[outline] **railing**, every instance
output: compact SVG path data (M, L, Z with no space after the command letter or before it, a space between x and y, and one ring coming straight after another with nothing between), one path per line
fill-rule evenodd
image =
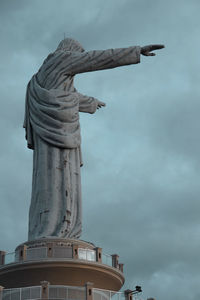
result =
M124 292L118 292L107 290L100 289L94 288L92 289L93 293L93 300L127 300L127 297L126 297ZM132 300L142 300L139 296L135 295L133 297L132 295Z
M13 252L5 254L5 259L4 263L7 264L9 264L15 262L16 260L15 252Z
M49 288L49 298L52 299L62 299L79 300L85 300L86 296L85 287L76 287L68 286L50 285Z
M2 294L2 300L21 300L36 299L40 299L41 297L41 286L34 286L32 287L18 288L8 289L4 289Z
M42 286L37 286L21 288L5 289L3 290L2 295L2 300L22 300L45 299L56 299L77 300L86 300L86 291L85 287L79 287L52 285L47 285L47 294L44 295L42 291Z
M106 290L98 289L94 288L93 291L93 300L112 300L110 299L115 300L125 300L125 296L123 292L117 292Z
M102 253L102 263L107 265L112 266L113 265L112 260L112 256L104 253Z
M4 289L0 291L0 298L3 300L34 300L42 299L76 300L129 300L130 298L123 292L118 292L100 289L89 287L92 291L88 293L88 283L83 287L66 286L58 285L51 285L47 282L41 282L42 286L36 286L20 288ZM140 296L133 295L131 298L133 300L142 300Z
M78 251L78 258L81 259L91 261L96 261L96 251L89 249L79 248Z
M24 260L27 261L34 260L43 259L47 258L47 247L41 247L37 248L30 248L26 249L26 255Z
M118 263L118 259L115 258L116 255L109 255L101 252L99 255L97 248L94 250L86 248L77 248L76 253L74 252L72 247L64 246L52 246L46 247L48 246L28 248L25 246L15 252L9 253L5 253L4 251L0 251L0 267L7 264L16 263L20 262L21 263L28 261L40 260L57 259L77 259L89 261L94 262L99 262L106 265L120 269L123 273L123 270Z
M52 250L52 257L57 258L69 258L69 259L73 258L73 254L72 247L67 247L59 246L55 246L57 247L53 247Z

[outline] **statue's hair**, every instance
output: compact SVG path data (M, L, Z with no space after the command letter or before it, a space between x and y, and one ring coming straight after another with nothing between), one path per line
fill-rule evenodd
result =
M61 50L74 51L83 52L84 50L84 49L81 44L77 41L71 38L66 38L62 40L59 44L56 50L57 51Z

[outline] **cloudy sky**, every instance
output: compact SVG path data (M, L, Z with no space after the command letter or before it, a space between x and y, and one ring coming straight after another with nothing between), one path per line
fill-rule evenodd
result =
M0 120L0 248L12 252L16 246L27 239L28 210L30 202L32 166L32 151L27 149L22 126L24 111L24 100L26 85L30 78L38 69L46 56L55 49L64 35L78 39L87 50L113 48L156 43L166 44L166 49L157 52L155 57L141 57L141 64L85 74L76 76L75 85L80 92L106 102L107 106L93 115L86 114L81 115L84 166L82 170L83 210L83 232L82 239L93 242L107 253L119 253L121 262L125 262L126 288L132 288L136 285L142 285L144 299L152 295L157 300L200 300L200 265L199 260L200 238L200 204L199 200L200 186L200 140L199 135L200 123L199 119L200 103L199 99L200 87L199 31L200 27L200 4L199 0L45 0L0 0L0 97L1 101Z

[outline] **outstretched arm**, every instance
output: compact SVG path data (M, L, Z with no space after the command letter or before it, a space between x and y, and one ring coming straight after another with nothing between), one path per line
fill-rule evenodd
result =
M80 73L101 70L108 69L131 64L136 64L140 62L140 55L141 47L137 46L135 47L121 48L115 49L101 50L97 50L85 52L71 52L67 58L66 65L66 73L70 75L74 75Z
M150 52L152 51L164 48L164 45L149 45L143 47L135 46L126 48L122 48L103 50L97 50L86 52L71 52L67 58L68 62L66 66L66 73L72 75L80 73L100 70L113 68L126 65L135 64L140 63L140 54L147 56L152 56L156 54Z

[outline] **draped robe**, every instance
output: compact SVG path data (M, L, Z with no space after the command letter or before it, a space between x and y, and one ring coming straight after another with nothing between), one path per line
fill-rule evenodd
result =
M85 96L77 92L73 85L74 75L85 72L100 70L118 67L124 65L135 64L140 62L140 46L124 48L83 52L77 51L69 51L65 49L58 50L48 56L39 70L32 78L27 87L25 117L24 126L26 130L26 136L28 147L34 150L33 161L33 170L31 203L29 213L29 240L37 239L43 237L80 238L82 226L81 205L81 195L80 166L82 165L81 152L81 142L79 118L79 112L95 113L99 101L93 97Z

